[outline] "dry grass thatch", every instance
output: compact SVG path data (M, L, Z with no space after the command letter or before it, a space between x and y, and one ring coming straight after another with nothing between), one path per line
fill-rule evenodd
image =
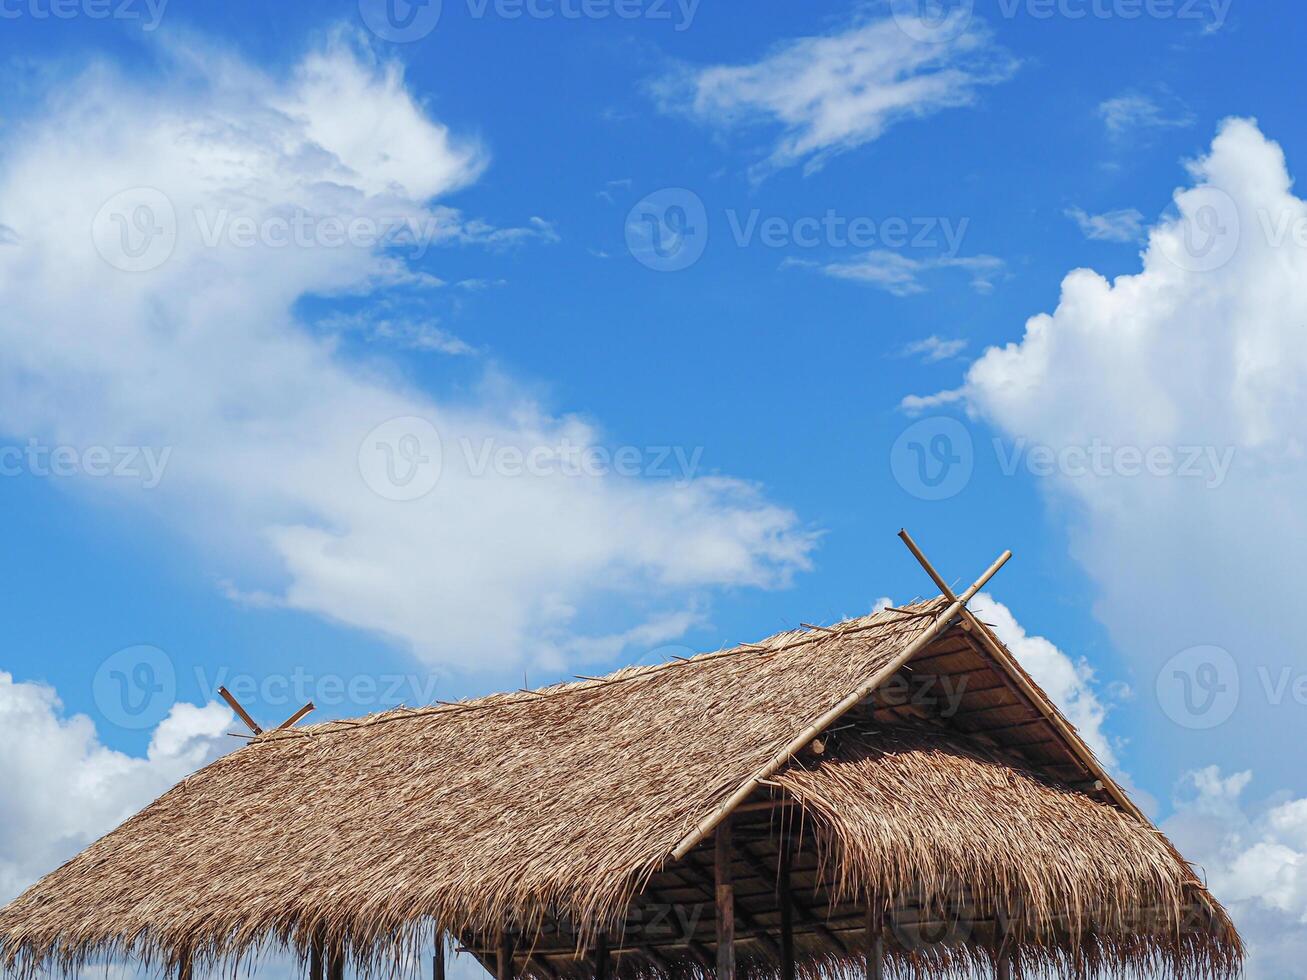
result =
M1150 974L1178 977L1223 977L1238 973L1241 957L1239 938L1220 908L1204 902L1188 868L1179 863L1162 835L1119 810L1051 782L1005 754L933 731L896 728L841 738L837 749L812 766L792 765L773 780L799 802L815 822L824 864L834 869L836 893L869 897L873 907L892 909L910 897L914 906L946 910L941 921L951 927L955 960L990 961L998 951L997 937L968 929L970 921L1000 921L1024 976L1046 972L1077 976L1101 972L1120 977L1144 966ZM896 928L900 959L920 958L930 938L903 926Z
M564 914L590 934L614 925L682 836L823 711L887 664L928 626L942 605L938 600L909 611L889 611L829 630L784 634L759 644L653 667L631 668L604 679L267 734L187 779L0 912L0 965L23 975L48 967L68 969L107 955L172 966L189 956L200 967L281 943L301 950L323 939L365 967L429 942L435 934L495 935L508 915L528 931L549 915ZM946 892L964 882L975 897L1032 913L1024 941L1067 945L1047 927L1056 911L1071 913L1070 932L1089 942L1077 921L1097 924L1091 940L1109 952L1144 953L1205 977L1238 957L1237 939L1223 914L1212 943L1181 956L1182 939L1132 939L1131 910L1161 908L1167 929L1178 920L1191 875L1154 831L1115 810L954 746L939 745L902 752L853 751L812 772L792 767L776 779L809 807L849 888L869 886L882 898L911 887Z

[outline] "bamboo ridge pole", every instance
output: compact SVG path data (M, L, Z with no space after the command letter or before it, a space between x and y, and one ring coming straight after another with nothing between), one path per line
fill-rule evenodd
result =
M770 778L819 734L850 711L888 679L946 628L965 606L1013 556L1010 550L1004 552L961 597L957 597L947 609L922 633L888 664L816 720L790 741L780 753L741 785L722 806L705 817L673 848L672 857L678 861L702 841L731 813L766 780Z

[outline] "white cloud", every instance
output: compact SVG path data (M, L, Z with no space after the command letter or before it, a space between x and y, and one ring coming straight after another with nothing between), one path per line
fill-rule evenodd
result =
M1182 795L1176 802L1176 812L1162 827L1205 875L1215 894L1226 903L1249 947L1248 980L1273 980L1298 975L1307 952L1307 841L1307 799L1280 798L1249 804L1243 796L1254 780L1251 771L1225 775L1215 766L1188 773L1182 781Z
M803 162L806 174L818 170L831 157L874 141L897 122L975 103L979 88L1008 80L1017 68L1015 60L995 44L983 22L976 18L959 31L885 17L859 21L840 32L785 41L756 63L684 69L654 84L653 91L663 109L685 113L702 122L727 129L760 124L781 127L780 135L766 159L752 169L755 178Z
M1195 120L1191 112L1174 98L1165 107L1158 99L1136 92L1129 92L1104 101L1098 106L1098 113L1109 133L1114 137L1121 137L1140 130L1175 128L1185 128L1192 125Z
M960 270L971 275L971 288L981 293L991 292L994 280L1007 268L1002 259L986 255L967 257L938 256L916 259L888 250L872 250L849 260L823 264L807 260L789 259L782 263L782 268L795 267L815 268L829 277L866 284L901 297L923 293L928 289L922 280L929 273L945 270Z
M970 368L963 391L971 410L993 423L1015 445L1044 446L1056 456L1080 452L1076 466L1055 467L1042 484L1060 506L1070 503L1072 550L1099 585L1098 613L1141 674L1140 686L1152 690L1163 662L1190 646L1213 645L1230 651L1242 672L1243 698L1233 718L1216 734L1202 735L1172 723L1155 702L1144 705L1167 745L1212 753L1208 760L1234 766L1239 745L1266 744L1301 734L1301 710L1266 686L1264 675L1300 674L1305 666L1298 640L1296 575L1307 524L1301 505L1307 486L1307 250L1267 229L1307 227L1307 204L1293 194L1282 151L1249 120L1232 120L1223 125L1208 156L1190 165L1194 186L1176 192L1176 214L1151 229L1141 272L1110 282L1090 269L1068 274L1055 312L1031 318L1022 341L988 351ZM1272 774L1299 780L1302 774L1277 756ZM1104 466L1086 466L1083 450L1102 449Z
M1084 235L1089 239L1116 242L1132 242L1140 240L1143 236L1143 214L1135 209L1125 209L1115 210L1096 215L1090 214L1077 206L1066 210L1067 216L1075 220Z
M1290 792L1255 816L1243 816L1236 801L1248 777L1220 777L1214 768L1193 777L1194 799L1176 819L1181 848L1205 864L1218 897L1236 902L1236 920L1260 945L1257 977L1296 975L1307 952L1307 882L1303 861L1303 772L1296 753L1274 748L1302 744L1304 714L1291 685L1307 671L1301 650L1299 565L1307 528L1301 502L1307 497L1307 254L1295 230L1307 226L1307 203L1295 195L1283 152L1249 119L1224 122L1207 156L1188 165L1192 184L1176 191L1174 212L1150 229L1140 272L1111 280L1084 268L1066 275L1056 310L1029 319L1022 340L986 352L970 369L961 393L973 413L995 425L1011 446L1039 446L1076 465L1058 465L1040 480L1052 506L1069 521L1072 552L1098 587L1097 613L1149 696L1132 705L1150 755L1180 769L1214 762L1227 772L1242 769L1256 746L1260 779ZM1230 719L1209 730L1204 717L1164 690L1180 672L1162 669L1172 657L1194 647L1219 647L1233 656L1234 672L1190 676L1198 693L1239 691ZM1087 466L1083 450L1102 448L1107 467ZM1212 463L1233 453L1233 467L1222 473Z
M400 69L339 36L284 79L268 77L232 59L188 49L158 79L133 80L100 63L62 82L25 124L13 128L0 156L0 219L17 231L17 244L0 251L0 431L50 444L173 447L163 482L151 492L113 480L61 485L85 493L115 491L195 541L232 590L392 637L430 661L495 669L523 658L557 665L587 635L612 637L643 621L678 628L715 586L779 586L808 564L815 537L751 483L719 476L691 479L654 446L631 477L607 469L523 475L523 461L554 462L603 443L596 424L546 411L525 387L489 372L480 386L443 398L421 390L386 360L349 361L296 314L305 297L347 297L352 308L438 287L439 277L404 260L415 241L340 242L341 229L416 228L420 244L505 244L558 237L541 217L505 234L429 199L466 185L485 166L485 151L431 118L405 86ZM375 487L383 449L435 476L431 444L416 445L401 431L364 439L387 420L414 417L435 425L444 452L437 486L419 500L397 501L375 493L359 470L362 451ZM302 223L303 240L288 247L273 239ZM103 259L96 246L121 266L145 261L148 271L125 272ZM697 447L681 447L682 457L698 462Z
M979 619L992 627L996 635L1059 708L1104 765L1114 767L1117 763L1116 753L1104 729L1108 708L1095 690L1095 674L1085 659L1074 660L1045 637L1029 635L1007 607L986 593L979 593L970 606Z
M899 356L918 358L924 363L931 364L952 359L960 355L968 345L968 340L958 338L945 340L934 334L920 340L909 343L900 349Z
M92 720L83 715L66 717L55 690L41 684L16 682L10 674L0 671L0 722L6 734L0 742L0 784L8 788L0 797L0 905L110 830L181 779L231 747L225 733L234 716L225 706L177 704L153 733L145 758L134 757L109 749L100 742Z

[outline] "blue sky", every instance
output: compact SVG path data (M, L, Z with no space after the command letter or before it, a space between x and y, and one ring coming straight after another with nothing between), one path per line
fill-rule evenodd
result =
M1016 551L987 608L1007 639L1241 914L1270 977L1307 941L1307 785L1292 754L1264 750L1301 737L1307 689L1295 644L1304 407L1305 213L1289 185L1307 142L1296 86L1300 14L1234 0L976 0L925 18L914 4L443 2L390 29L377 3L165 4L7 0L0 25L0 434L8 637L0 663L0 715L30 725L28 748L0 749L0 771L31 791L0 807L16 830L0 836L0 897L15 890L233 740L215 686L271 681L245 695L257 718L274 723L314 697L321 718L520 685L757 638L802 622L829 622L931 591L893 533L907 525L948 577L969 581L1005 547ZM81 816L52 831L45 801L70 787L102 794ZM136 681L150 705L138 716L116 698ZM583 446L588 469L563 473L557 461ZM68 474L52 476L41 452L65 451ZM426 461L415 485L394 475Z

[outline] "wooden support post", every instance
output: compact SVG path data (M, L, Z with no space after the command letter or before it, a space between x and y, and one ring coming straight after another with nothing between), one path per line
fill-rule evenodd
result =
M715 847L715 883L717 958L717 969L716 980L735 980L735 907L732 874L732 821L728 815L716 826Z
M996 976L997 980L1011 980L1011 963L1010 956L1005 949L1000 954L996 967Z
M323 950L321 942L315 938L311 943L309 961L309 976L310 980L325 980Z
M778 888L778 896L780 907L781 980L795 980L795 967L793 921L794 908L791 887L792 851L788 841L782 841L780 853L780 862Z
M192 980L193 970L193 961L190 952L186 952L181 958L178 965L178 974L179 980Z
M338 947L334 947L330 949L327 961L327 980L344 980L344 972L345 960L343 948Z
M869 902L867 910L866 927L866 943L867 947L866 966L866 980L884 980L884 952L883 919L879 911Z
M595 953L595 980L610 980L612 972L612 959L606 934L601 934L598 938Z
M500 937L496 967L497 980L514 980L515 973L513 964L514 944L512 937L506 925Z
M445 980L446 974L446 941L443 934L438 933L436 939L436 947L433 955L432 974L432 980Z

